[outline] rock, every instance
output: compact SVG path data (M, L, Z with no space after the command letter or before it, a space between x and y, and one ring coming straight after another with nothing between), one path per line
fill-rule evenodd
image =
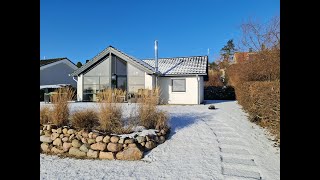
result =
M104 159L113 160L115 159L115 156L113 152L106 152L100 151L99 156L100 159Z
M107 145L105 144L107 143L99 142L94 144L93 143L90 147L92 148L90 149L96 150L100 150L101 151L105 150Z
M103 136L100 136L96 137L96 142L101 142L103 140Z
M93 158L97 158L98 156L98 151L95 151L91 149L89 149L88 153L87 151L87 156Z
M150 150L154 148L156 146L154 142L152 141L148 141L148 143L147 141L145 145L146 149Z
M75 135L73 134L71 134L69 138L69 141L72 141L73 140Z
M69 134L70 134L70 135L75 133L76 131L74 129L70 129L66 132Z
M135 142L135 139L126 139L124 143L127 144L131 144Z
M97 138L99 135L98 133L93 133L92 136L93 139Z
M63 133L62 132L62 128L58 128L56 132L59 134Z
M152 138L147 135L146 137L146 141L150 141Z
M155 134L158 136L161 136L161 133L160 132Z
M46 136L50 137L52 133L50 131L46 130L44 130L44 132L45 136Z
M210 109L216 109L214 105L211 105L207 108Z
M61 133L59 137L62 139L64 137L63 133L62 135Z
M86 155L86 153L81 151L77 148L73 147L72 146L69 150L69 154L72 155L79 157L85 157Z
M161 135L166 135L166 132L163 128L160 132Z
M123 146L121 145L123 144L115 143L109 143L107 146L107 150L113 152L117 152L121 150Z
M87 139L88 144L92 144L96 143L95 139Z
M53 145L58 146L62 146L62 142L60 138L57 138L53 141Z
M51 150L51 152L58 154L61 154L65 152L61 149L59 149L55 147L54 146Z
M111 137L107 135L107 136L104 137L103 140L104 143L109 143L110 141L110 139Z
M52 127L51 125L46 125L47 130L49 131L53 128Z
M88 138L88 132L82 132L82 137Z
M72 146L78 148L81 146L81 142L79 140L75 139L73 140L72 141Z
M146 140L145 136L138 136L136 139L138 143L141 143L146 141Z
M82 138L82 136L78 134L76 135L76 139L81 140Z
M57 130L55 129L51 129L52 133L57 133Z
M62 140L64 142L66 142L70 139L67 137L63 137Z
M81 142L85 144L86 143L88 143L87 139L85 138L81 138Z
M44 131L42 130L40 130L40 136L43 135L44 135Z
M134 148L132 147L136 147L138 146L134 143L130 144L128 144L129 149L131 147Z
M93 137L92 138L93 132L90 132L88 135L88 136L91 140Z
M45 124L42 129L42 130L46 130L47 129Z
M158 143L159 142L161 144L165 142L165 137L164 136L160 136L159 139Z
M124 140L126 140L124 138L120 138L118 142L118 143L123 144L124 144Z
M69 150L72 146L72 143L70 143L64 142L63 145L63 149L65 152Z
M62 130L63 134L67 134L68 130L69 129L65 128Z
M54 140L59 137L59 134L57 133L52 133L51 135L51 139Z
M70 137L70 134L63 134L65 138L66 137Z
M112 136L110 139L111 142L113 143L117 143L118 142L120 138L117 136Z
M145 146L145 142L139 143L141 144L141 146Z
M42 135L41 137L40 135L40 140L41 142L50 143L54 140L50 139L52 138L44 135Z
M42 143L40 146L43 152L49 152L50 151L50 147L48 143Z
M138 160L142 159L143 155L143 153L139 148L135 147L131 147L129 148L117 153L116 156L117 159L120 160Z
M156 141L154 142L159 142L159 137L157 136L155 136L154 140Z
M123 144L123 148L126 148L127 146L127 144Z
M90 147L90 145L88 144L82 144L82 145L79 149L84 152L88 152Z

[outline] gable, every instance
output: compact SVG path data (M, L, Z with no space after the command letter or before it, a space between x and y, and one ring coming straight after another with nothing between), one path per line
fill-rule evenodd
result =
M146 72L151 74L153 73L153 69L151 66L144 62L126 54L115 48L111 46L109 46L109 47L105 49L93 58L87 63L82 66L82 67L78 69L74 72L69 75L73 76L77 76L85 72L97 64L104 59L110 56L110 54L112 54L116 56L138 68Z

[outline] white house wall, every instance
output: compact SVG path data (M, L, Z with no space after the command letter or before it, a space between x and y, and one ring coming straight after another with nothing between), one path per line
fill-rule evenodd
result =
M40 68L40 85L44 85L61 84L70 84L74 87L78 86L77 85L77 84L69 74L71 74L77 68L72 68L64 62L62 60L61 62L45 67Z
M145 74L145 89L153 89L155 87L155 83L153 82L155 82L155 78L154 75L150 75L146 73Z
M77 90L77 101L82 101L83 95L83 75L82 73L79 77L78 75Z
M200 88L200 92L198 95L198 83L197 78L196 76L186 76L184 77L159 77L159 83L161 91L161 96L160 96L163 103L174 104L198 104L198 96L200 94L201 96L201 90L204 87ZM172 79L185 79L186 81L186 92L172 92ZM200 80L200 87L201 85L201 80L203 85L203 78L199 76ZM200 103L202 102L200 96Z

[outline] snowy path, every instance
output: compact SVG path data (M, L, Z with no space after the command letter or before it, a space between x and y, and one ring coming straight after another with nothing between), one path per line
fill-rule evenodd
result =
M171 119L170 123L172 128L171 136L165 143L160 145L144 156L143 161L127 162L129 161L85 160L80 160L67 158L61 159L55 156L40 155L40 171L41 179L215 179L222 180L245 179L249 180L260 179L280 179L280 150L276 150L272 145L272 141L268 140L262 129L247 120L246 115L235 101L212 101L216 107L216 110L208 110L208 105L191 105L181 106L175 105L161 106L160 108L169 112ZM93 106L95 103L75 103L71 105L73 109ZM126 109L131 107L126 105Z

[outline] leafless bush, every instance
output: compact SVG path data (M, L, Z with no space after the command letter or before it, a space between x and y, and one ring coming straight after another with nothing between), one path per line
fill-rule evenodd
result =
M49 107L47 106L43 106L45 107L41 107L40 110L40 124L46 124L50 122L51 122L51 116L50 112L51 112Z
M55 92L51 97L51 102L53 103L53 107L51 115L52 115L52 123L58 126L68 125L69 123L69 115L70 113L68 101L71 101L75 95L74 90L70 89L72 88L66 87L68 88L60 88L57 90Z
M157 128L168 127L167 123L168 117L166 113L158 110L157 106L159 103L160 93L160 89L156 88L151 90L145 89L139 94L139 97L137 101L138 103L138 117L140 122L139 124L149 129L152 128Z
M87 109L85 110L80 110L74 113L71 118L71 122L72 126L77 127L75 128L91 130L98 124L98 117L97 112L91 109Z
M218 70L213 70L209 69L208 72L208 81L205 82L205 85L206 87L211 86L223 86L223 84L220 78L221 76L221 72Z
M126 130L123 127L124 124L122 120L122 109L121 104L116 104L120 102L121 102L121 97L125 95L126 92L119 89L110 89L110 88L101 92L97 95L99 99L99 109L98 116L100 127L100 129L106 132L113 133L121 133Z

